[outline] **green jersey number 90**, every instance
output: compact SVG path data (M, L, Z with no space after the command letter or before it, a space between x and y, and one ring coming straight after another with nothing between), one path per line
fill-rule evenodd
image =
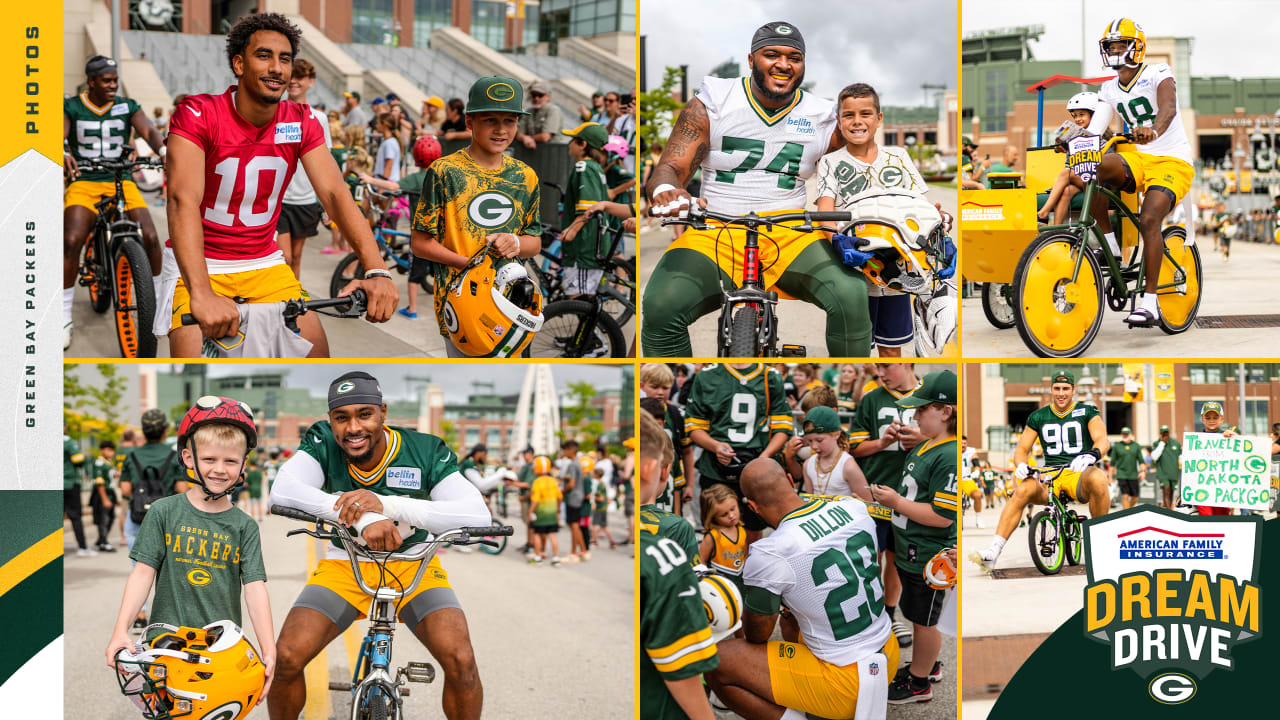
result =
M1040 434L1045 456L1062 455L1078 455L1084 450L1084 430L1078 421L1073 420L1059 424L1047 424L1041 428Z

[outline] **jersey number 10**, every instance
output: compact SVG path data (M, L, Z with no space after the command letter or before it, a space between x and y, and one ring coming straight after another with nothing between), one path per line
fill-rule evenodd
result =
M244 227L257 227L267 224L274 215L288 169L288 163L284 158L276 156L255 156L244 165L243 194L236 216L230 210L230 202L237 183L240 158L228 158L215 165L214 171L220 179L214 205L205 209L204 218L212 223L232 228L237 218ZM265 198L267 207L261 212L254 212L253 207L259 196L259 179L264 171L274 172L274 183L269 194Z

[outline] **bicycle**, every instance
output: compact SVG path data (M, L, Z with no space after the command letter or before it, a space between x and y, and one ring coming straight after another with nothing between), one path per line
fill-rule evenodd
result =
M338 541L346 551L353 575L360 587L371 599L367 615L370 622L369 630L362 642L350 683L329 682L330 691L350 692L352 701L351 720L398 720L403 717L403 697L409 695L408 682L431 683L435 676L434 666L428 662L410 662L396 669L394 680L390 672L397 610L402 599L418 587L428 564L443 545L493 544L489 536L509 536L514 530L509 526L483 527L464 527L442 533L406 553L372 551L354 541L347 529L296 509L273 505L269 511L276 515L315 524L315 529L298 528L287 532L286 537L303 534L325 541ZM384 571L382 583L375 589L367 584L359 568L359 556L377 563ZM407 584L384 570L388 561L419 562L413 578Z
M157 169L164 167L161 158L149 157L131 160L98 159L86 161L79 166L82 172L104 171L113 173L115 186L113 195L102 198L95 203L96 217L80 263L78 284L88 288L92 309L99 315L114 307L117 338L122 358L150 358L156 356L157 340L152 329L156 301L152 272L142 241L140 226L126 216L123 182L131 177L134 171L143 168Z
M1094 167L1115 144L1133 142L1132 136L1121 134L1103 143L1099 136L1083 136L1072 139L1068 148L1072 171L1085 180L1082 217L1064 224L1044 226L1019 259L1012 283L1013 320L1025 345L1040 357L1073 357L1081 355L1095 339L1103 318L1103 302L1114 311L1132 311L1146 283L1142 252L1135 252L1127 264L1117 257L1105 240L1098 223L1087 211L1098 192L1107 199L1118 243L1123 243L1123 233L1137 233L1138 215L1118 193L1099 183ZM1161 232L1164 245L1156 290L1160 313L1159 327L1167 334L1178 334L1190 328L1196 318L1202 294L1201 261L1197 246L1186 241L1186 229L1174 225ZM1089 249L1091 236L1098 248Z
M549 302L544 310L543 328L530 344L530 356L576 358L610 357L617 358L627 357L628 349L622 325L608 309L611 303L624 308L628 319L635 314L635 284L631 281L622 281L622 285L630 294L619 290L619 280L611 280L607 270L595 291L588 299L567 298L561 291L559 300ZM612 231L613 237L607 257L611 257L621 243L625 232L620 226Z
M314 300L292 299L283 302L281 312L285 328L298 335L300 330L297 324L297 319L308 312L313 311L332 317L343 318L358 318L363 317L367 308L367 296L363 289L357 289L348 296ZM222 338L205 338L201 356L208 358L217 358L224 357L243 343L245 339L245 334L242 328L233 336ZM180 324L185 326L198 324L191 313L185 313L180 316ZM236 297L234 301L239 304L244 304L244 298Z
M396 230L390 219L388 211L376 202L371 202L369 206L373 221L373 233L381 256L388 267L402 275L410 274L415 259L410 248L411 233ZM364 269L357 255L353 252L343 257L334 269L330 283L330 296L336 296L350 281L364 278ZM365 193L388 203L408 194L400 191L380 191L372 185L365 184L362 189ZM419 281L420 286L428 295L434 292L434 274L428 270ZM418 258L419 263L429 262Z
M635 258L624 258L618 255L626 233L616 227L609 249L602 254L597 253L596 259L602 266L604 272L598 291L607 296L603 301L604 309L617 323L619 327L624 327L634 315L638 293ZM563 274L562 253L553 252L551 248L559 239L561 229L544 225L541 251L531 264L548 303L570 299L563 291ZM555 189L563 195L563 190L554 183L545 180L542 184Z
M742 216L728 215L695 207L690 208L687 219L664 219L661 225L686 225L697 230L717 229L723 231L734 225L745 228L746 234L743 254L741 282L736 290L726 289L721 278L722 307L718 326L717 357L803 357L806 353L804 346L784 344L778 349L777 291L763 289L761 281L766 268L762 268L759 253L760 228L782 227L799 232L825 231L835 233L836 229L814 224L820 222L848 222L852 216L848 211L819 212L811 211L764 216L752 212ZM781 223L802 220L802 225L785 226ZM707 220L718 221L718 226L707 225Z
M1083 556L1083 525L1085 518L1067 506L1065 493L1054 492L1054 482L1068 467L1064 466L1056 468L1030 468L1031 476L1036 476L1045 487L1049 498L1046 508L1035 513L1028 523L1028 542L1033 563L1042 574L1053 575L1061 571L1064 559L1068 565L1079 565Z

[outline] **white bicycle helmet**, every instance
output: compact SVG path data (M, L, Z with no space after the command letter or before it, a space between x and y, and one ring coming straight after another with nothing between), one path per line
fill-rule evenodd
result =
M1067 107L1067 111L1076 110L1086 110L1091 112L1095 111L1100 102L1100 98L1097 93L1085 91L1075 94L1068 100Z

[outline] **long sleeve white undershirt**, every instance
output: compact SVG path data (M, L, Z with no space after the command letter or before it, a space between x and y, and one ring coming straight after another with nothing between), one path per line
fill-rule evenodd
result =
M490 525L492 519L484 500L474 485L457 472L446 477L431 490L429 501L400 496L378 495L383 507L383 513L365 511L355 526L356 532L362 532L367 526L383 519L390 519L396 523L402 537L410 536L415 528L421 528L435 534L460 527ZM270 492L270 505L281 505L306 512L337 524L339 515L332 507L341 493L328 493L322 490L324 483L324 470L315 458L304 452L298 452L281 466ZM346 559L346 552L331 545L327 557Z

